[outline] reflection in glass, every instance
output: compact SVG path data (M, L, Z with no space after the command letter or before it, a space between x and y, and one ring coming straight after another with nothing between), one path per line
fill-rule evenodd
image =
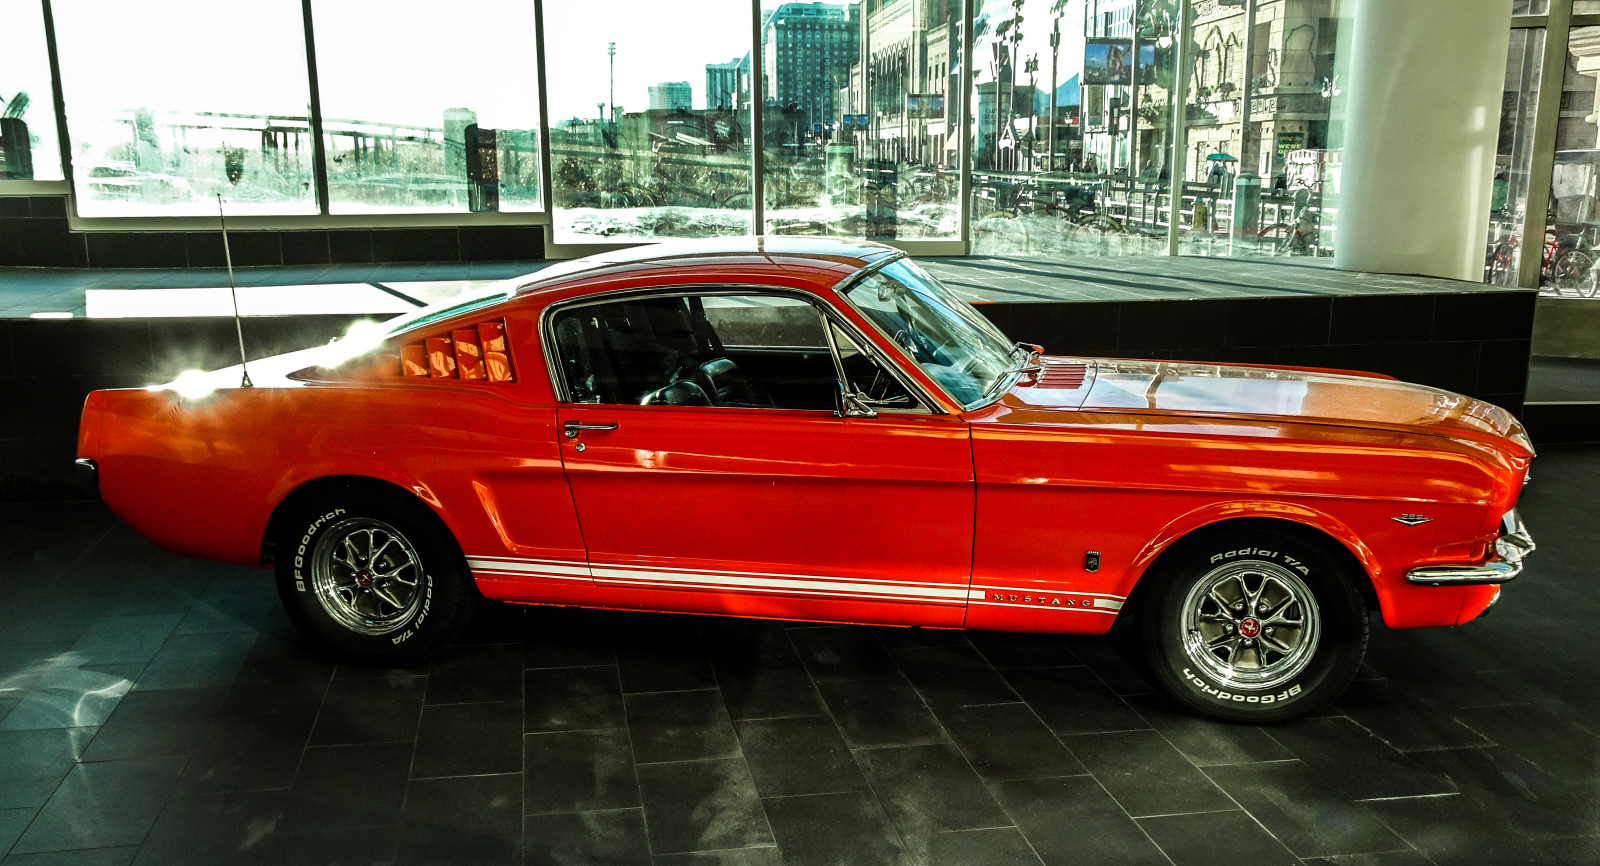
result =
M1238 5L1204 4L1198 7L1192 30L1190 85L1185 101L1187 126L1181 252L1192 255L1327 257L1333 253L1341 149L1329 137L1329 118L1343 91L1335 61L1338 45L1338 20L1334 4L1292 0L1246 0Z
M204 0L146 0L135 7L84 0L55 0L53 9L74 165L74 184L79 214L94 216L216 214L218 192L228 201L230 214L300 214L316 212L309 120L309 93L301 4L295 0L258 0L221 4Z
M1545 33L1544 29L1518 29L1511 31L1491 197L1491 208L1485 262L1485 282L1505 286L1516 286L1519 256L1522 244L1521 229L1526 202L1536 104L1540 79Z
M17 2L0 7L0 179L61 180L63 176L60 158L53 93L41 7L38 2Z
M540 209L538 141L539 120L534 5L530 0L482 0L473 4L471 15L439 14L439 5L421 0L319 0L312 6L331 213L414 211L524 211ZM485 39L485 27L492 27L493 39Z
M546 3L544 8L554 231L557 242L667 237L698 237L751 234L752 190L750 136L750 5L732 0L709 0L695 4L689 17L682 6L645 0L599 0L587 3Z
M1165 252L1170 193L1170 93L1174 84L1177 24L1177 0L1002 0L980 3L974 27L972 252L995 255L1096 255L1157 254Z
M883 239L950 239L959 237L960 0L871 0L865 3L769 3L763 4L760 47L764 135L766 232L781 234L822 234Z

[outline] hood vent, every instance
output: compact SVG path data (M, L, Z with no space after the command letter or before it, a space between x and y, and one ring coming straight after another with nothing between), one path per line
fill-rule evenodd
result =
M1050 362L1046 361L1042 371L1036 375L1035 387L1067 389L1077 389L1082 387L1086 379L1087 365L1076 362Z

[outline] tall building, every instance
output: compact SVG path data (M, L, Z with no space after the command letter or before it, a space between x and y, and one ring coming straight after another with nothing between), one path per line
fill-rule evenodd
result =
M750 54L724 63L706 65L706 109L735 110L743 108L750 100Z
M856 62L860 39L860 4L840 5L813 3L784 3L767 17L762 28L762 70L765 80L767 99L783 106L794 104L811 125L835 123L844 106L836 104L840 88L848 83L851 64Z
M664 82L648 87L648 107L653 110L666 109L690 109L692 105L692 90L689 82Z

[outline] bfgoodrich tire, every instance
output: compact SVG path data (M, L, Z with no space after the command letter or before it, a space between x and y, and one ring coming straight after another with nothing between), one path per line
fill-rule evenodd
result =
M279 537L275 567L279 593L290 620L327 655L341 661L372 665L408 665L436 653L455 637L470 616L477 595L459 548L440 521L419 502L355 486L328 492L292 513Z
M1150 664L1162 686L1180 702L1201 713L1228 720L1256 723L1283 722L1304 716L1337 697L1353 677L1365 653L1369 632L1367 610L1353 580L1362 579L1319 546L1273 529L1218 532L1185 545L1164 562L1141 618L1141 639Z

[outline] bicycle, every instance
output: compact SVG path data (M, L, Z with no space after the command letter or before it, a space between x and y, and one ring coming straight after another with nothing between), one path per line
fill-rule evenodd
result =
M1578 246L1579 236L1573 233L1561 233L1552 228L1546 229L1541 262L1541 289L1551 289L1550 293L1558 296L1570 289L1579 297L1591 298L1600 296L1600 273L1596 273L1594 256ZM1498 285L1509 285L1515 282L1514 266L1519 242L1515 234L1500 239L1489 248L1485 265L1485 283Z
M1309 190L1302 188L1294 194L1295 204L1291 222L1279 222L1261 229L1257 236L1257 252L1269 256L1304 255L1317 256L1323 255L1320 243L1320 217L1318 211L1311 206Z

